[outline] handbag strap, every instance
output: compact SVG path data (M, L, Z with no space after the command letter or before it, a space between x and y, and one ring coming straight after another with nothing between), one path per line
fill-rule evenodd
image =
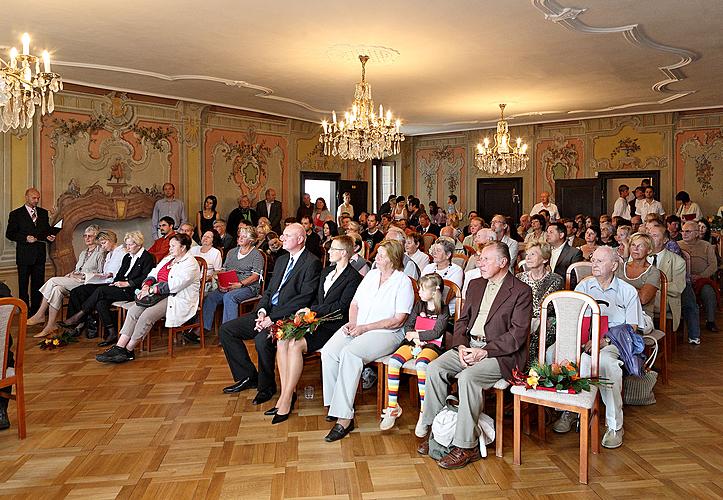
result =
M651 339L653 347L651 354L646 359L644 363L646 370L651 370L654 364L658 354L659 346L657 340L653 336L649 335L643 335L643 339Z

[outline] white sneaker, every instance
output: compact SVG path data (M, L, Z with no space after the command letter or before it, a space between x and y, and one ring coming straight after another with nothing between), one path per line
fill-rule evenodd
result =
M616 430L608 428L605 434L602 439L601 443L603 447L610 449L619 448L623 443L624 429Z
M700 345L700 338L688 338L688 343L691 344Z
M577 420L578 416L574 413L569 411L563 411L557 421L553 424L552 428L554 432L559 433L566 433L570 431L573 423Z
M399 405L396 408L388 407L383 411L381 416L382 420L380 424L380 430L384 431L392 429L394 427L396 419L402 414L402 409Z
M415 434L418 438L422 438L426 437L429 431L430 426L423 423L423 413L420 413L419 418L415 427Z

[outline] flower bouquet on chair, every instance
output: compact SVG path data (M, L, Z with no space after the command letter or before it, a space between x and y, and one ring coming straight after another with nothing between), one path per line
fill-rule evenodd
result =
M342 319L343 315L338 311L333 312L317 318L316 312L310 310L306 308L301 310L294 315L284 320L278 320L269 327L269 336L273 341L284 340L299 340L308 334L313 333L321 323L329 321L336 321Z
M564 360L559 363L545 364L541 365L536 361L532 363L527 374L517 368L513 370L512 377L509 381L512 385L524 386L528 389L540 390L572 394L577 394L583 391L590 391L590 385L610 385L606 378L594 377L580 377L577 363Z

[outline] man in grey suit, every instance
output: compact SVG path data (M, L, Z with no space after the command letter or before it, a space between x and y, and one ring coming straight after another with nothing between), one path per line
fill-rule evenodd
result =
M547 241L551 248L550 268L564 280L569 266L574 263L583 261L582 253L580 249L571 247L567 242L567 229L564 223L558 222L554 222L549 225L546 230ZM571 276L571 290L577 285L577 276Z
M225 394L235 393L257 386L258 392L252 404L261 404L271 399L276 391L275 376L274 372L276 347L268 336L268 328L275 321L289 317L301 308L311 305L316 295L321 269L321 264L318 258L305 249L305 230L298 222L286 226L281 237L284 249L288 252L277 259L273 275L254 312L223 324L219 331L220 340L235 382L222 390ZM254 338L258 357L258 371L254 365L243 342Z

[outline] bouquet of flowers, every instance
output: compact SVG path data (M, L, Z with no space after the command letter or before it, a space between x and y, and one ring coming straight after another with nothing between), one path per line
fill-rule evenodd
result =
M315 312L306 309L284 320L278 320L269 327L270 332L268 336L275 341L282 340L299 340L309 333L313 333L321 323L329 321L336 321L342 319L343 315L338 311L319 317L317 317Z
M45 339L39 342L38 346L42 350L52 350L61 348L66 346L71 343L78 342L78 339L73 335L71 331L67 330L62 333Z
M606 378L590 377L583 378L579 376L579 370L576 363L564 360L559 363L545 364L541 365L536 360L532 363L527 373L514 368L512 378L509 382L514 385L524 386L529 389L542 390L574 394L590 390L590 385L610 385Z

